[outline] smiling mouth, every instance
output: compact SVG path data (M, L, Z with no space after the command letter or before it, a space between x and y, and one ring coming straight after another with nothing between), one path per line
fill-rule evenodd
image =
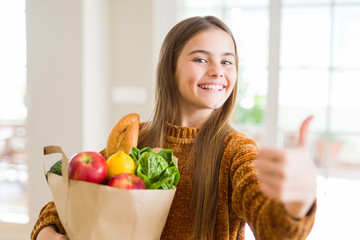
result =
M225 88L223 85L215 85L207 84L203 84L201 85L197 85L201 88L206 90L219 91L220 91Z

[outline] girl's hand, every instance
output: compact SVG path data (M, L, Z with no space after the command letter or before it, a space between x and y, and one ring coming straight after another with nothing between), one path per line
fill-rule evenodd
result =
M305 216L310 209L314 202L316 197L316 189L317 169L313 160L307 140L308 128L313 116L306 118L302 124L300 130L298 145L295 149L285 149L287 150L267 148L260 149L257 158L255 162L256 174L259 181L261 191L267 196L283 203L285 208L290 215L295 218L301 218Z
M67 237L67 236L57 233L54 227L52 226L48 226L40 230L40 231L36 239L37 240L70 240Z

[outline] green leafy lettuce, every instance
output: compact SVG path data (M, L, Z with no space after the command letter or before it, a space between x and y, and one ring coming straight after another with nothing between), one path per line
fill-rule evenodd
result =
M155 153L151 148L147 147L140 150L139 148L133 147L129 154L136 163L136 167L135 174L143 180L145 184L147 189L174 189L179 182L180 176L178 169L175 163L173 158L173 154L172 150L168 149L162 149L159 153Z

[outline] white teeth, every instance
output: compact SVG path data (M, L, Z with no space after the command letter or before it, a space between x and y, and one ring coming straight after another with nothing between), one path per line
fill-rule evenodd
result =
M213 85L203 84L205 85L200 85L201 88L206 89L213 90L217 90L219 91L223 89L223 86L221 85Z

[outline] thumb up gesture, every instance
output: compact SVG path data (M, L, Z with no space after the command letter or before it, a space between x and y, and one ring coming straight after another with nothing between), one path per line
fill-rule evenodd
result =
M255 161L256 176L260 184L260 189L263 193L265 195L275 200L283 203L286 210L292 217L297 218L304 217L310 209L314 202L316 197L316 186L317 170L311 154L308 142L308 128L313 116L311 116L304 120L300 128L298 143L296 149L282 149L264 148L260 149L257 157Z

